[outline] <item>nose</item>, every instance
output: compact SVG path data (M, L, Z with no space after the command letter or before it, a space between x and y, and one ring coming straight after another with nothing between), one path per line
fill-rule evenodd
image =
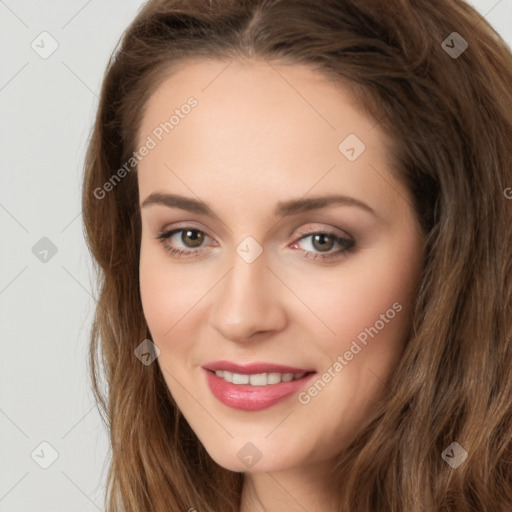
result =
M210 313L210 323L224 338L237 342L245 342L254 340L257 333L261 336L265 333L280 331L286 324L286 313L282 294L286 293L286 289L275 275L267 266L267 262L264 251L258 258L251 263L247 262L236 253L232 260L232 268L215 288L214 300Z

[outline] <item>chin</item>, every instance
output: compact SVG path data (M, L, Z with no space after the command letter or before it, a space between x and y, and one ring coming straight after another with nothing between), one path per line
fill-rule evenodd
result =
M291 460L285 456L283 448L269 446L260 449L253 443L249 442L243 443L237 442L236 445L221 447L217 446L213 449L205 445L205 447L211 457L217 464L226 469L235 472L251 473L283 471L302 464L303 462L299 460ZM265 452L268 452L266 456Z

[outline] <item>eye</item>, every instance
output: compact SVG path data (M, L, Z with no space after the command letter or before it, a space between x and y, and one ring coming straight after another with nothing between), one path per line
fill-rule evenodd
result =
M348 252L355 247L355 241L349 238L340 237L335 233L327 231L316 231L302 234L301 238L292 244L292 248L296 248L303 240L311 239L309 243L309 249L303 249L305 258L325 260L333 258L339 258L347 255ZM337 245L341 248L332 252L328 252Z
M164 248L173 255L179 257L192 255L196 255L200 252L204 252L201 246L205 239L210 238L210 237L200 230L195 228L187 227L162 232L156 237L162 244ZM185 248L177 248L173 245L179 242L185 244ZM172 246L169 242L173 242ZM181 236L175 236L181 234Z

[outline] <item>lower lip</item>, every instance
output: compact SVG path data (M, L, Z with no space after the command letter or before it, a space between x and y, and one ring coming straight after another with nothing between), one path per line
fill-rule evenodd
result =
M225 405L235 409L247 411L258 411L269 407L287 398L291 395L298 393L315 374L315 373L308 374L297 380L270 385L262 386L255 386L240 384L232 384L219 377L214 373L203 368L206 375L207 383L213 395L221 402Z

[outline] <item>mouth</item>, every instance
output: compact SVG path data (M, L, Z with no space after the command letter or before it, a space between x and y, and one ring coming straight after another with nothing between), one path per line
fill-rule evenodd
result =
M209 363L203 366L207 384L214 397L225 405L232 408L247 411L256 411L267 408L287 398L301 390L316 372L312 369L291 367L266 363L254 363L247 365L240 365L224 361Z

